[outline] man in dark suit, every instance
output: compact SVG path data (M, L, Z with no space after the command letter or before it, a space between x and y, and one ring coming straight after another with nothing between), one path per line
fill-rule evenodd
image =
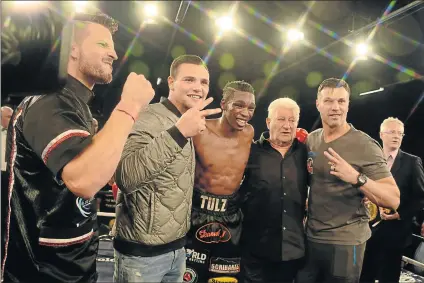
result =
M380 222L372 226L372 236L367 242L361 278L361 282L374 282L379 279L379 283L390 282L399 282L401 270L401 261L404 248L412 232L412 219L423 206L424 200L424 172L421 158L402 151L400 148L404 134L404 125L399 119L390 117L383 121L380 130L380 137L383 143L383 149L388 165L401 193L400 202L400 206L396 212L389 213L380 207Z

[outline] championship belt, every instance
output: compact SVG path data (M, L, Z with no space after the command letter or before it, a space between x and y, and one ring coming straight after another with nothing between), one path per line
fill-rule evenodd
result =
M365 205L369 213L370 217L370 218L369 222L373 222L377 217L379 214L379 209L376 204L375 204L370 201L367 201Z
M370 201L369 201L365 203L365 205L368 211L370 216L370 220L369 221L370 225L374 227L379 224L382 220L380 216L379 209L379 207L375 204ZM396 213L396 211L386 208L384 208L384 212L387 214L392 214Z

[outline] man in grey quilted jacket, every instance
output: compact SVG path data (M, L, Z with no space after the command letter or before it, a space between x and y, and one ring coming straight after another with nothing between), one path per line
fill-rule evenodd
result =
M186 256L184 248L186 234L189 230L194 178L195 158L192 137L202 132L205 128L205 116L220 113L221 109L202 109L212 102L212 98L206 99L209 91L209 72L203 60L196 55L182 55L172 62L168 79L169 93L168 99L163 99L160 103L152 104L142 111L129 136L116 172L116 182L120 190L117 198L116 211L116 223L114 229L115 269L114 282L182 282L185 269Z

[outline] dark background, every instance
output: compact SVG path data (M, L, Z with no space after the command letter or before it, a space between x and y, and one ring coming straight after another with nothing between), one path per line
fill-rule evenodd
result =
M234 15L236 26L242 30L242 34L230 31L211 49L218 30L210 14L219 16L228 12L235 1L193 1L181 26L173 24L181 1L159 1L159 16L156 24L146 26L136 39L137 31L145 18L142 12L144 1L96 1L96 8L118 20L121 26L114 37L119 60L114 64L114 79L111 84L96 86L94 90L96 95L92 105L93 116L99 120L101 128L119 99L123 84L130 70L145 74L156 89L156 96L153 102L159 101L160 96L167 96L168 92L166 81L172 59L181 54L196 54L203 58L212 50L208 63L211 79L210 95L216 99L210 107L216 107L221 99L222 87L229 79L245 80L255 86L257 98L257 109L251 123L255 126L256 137L266 129L265 120L269 103L276 98L287 96L294 98L301 107L300 126L310 131L321 126L315 105L316 91L319 84L323 79L331 77L343 77L354 57L353 49L335 35L355 43L365 39L373 28L363 28L382 16L391 1L316 1L306 14L311 2L301 1L245 1L239 3ZM373 51L384 59L376 60L372 58L356 64L346 79L352 90L348 121L379 141L378 133L381 122L389 116L399 117L405 124L405 136L402 149L424 158L423 137L424 108L423 104L424 84L421 76L424 72L424 2L412 9L400 14L381 25L370 42ZM282 46L287 42L282 31L275 27L285 30L298 22L304 14L306 19L302 27L307 43L297 42L285 54L268 86L264 87L265 69L269 71L275 63ZM404 9L414 1L394 1L392 12ZM362 96L358 93L373 90L385 87L383 92ZM225 69L222 63L231 63L232 58L234 64ZM54 3L60 9L68 9L59 3ZM157 86L158 77L163 81ZM129 48L134 39L135 45Z

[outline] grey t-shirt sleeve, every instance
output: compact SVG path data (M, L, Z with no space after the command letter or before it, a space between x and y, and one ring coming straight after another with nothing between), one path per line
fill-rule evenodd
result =
M362 160L361 169L361 173L365 174L369 178L375 181L381 179L392 176L389 169L381 147L378 142L373 139L369 137L363 137L361 142L363 143L362 151L359 152L360 156L359 160Z

